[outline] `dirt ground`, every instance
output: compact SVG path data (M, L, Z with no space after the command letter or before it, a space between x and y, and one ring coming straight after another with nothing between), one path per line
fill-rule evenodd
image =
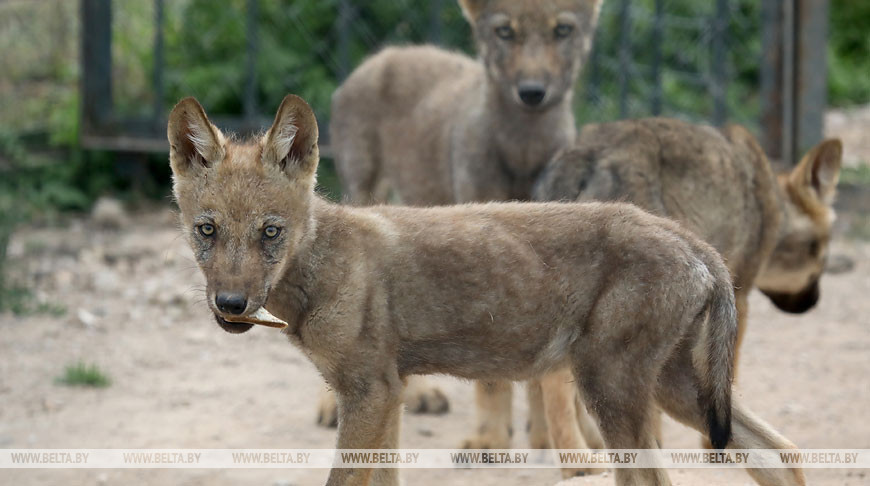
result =
M103 229L88 218L70 221L65 228L24 228L15 235L9 250L14 272L35 289L37 300L66 308L62 316L45 313L19 317L0 313L0 448L331 448L336 432L315 426L315 405L321 381L312 364L277 331L260 327L242 335L228 335L216 325L203 303L202 279L168 209L131 214L119 229ZM776 311L761 294L754 293L748 334L744 342L736 395L798 445L807 448L870 448L870 423L866 420L870 393L870 242L837 237L832 252L855 261L853 270L823 277L821 304L807 315L793 316ZM0 470L0 484L144 485L260 485L275 486L323 484L326 470ZM436 417L405 414L401 444L416 448L452 448L473 427L472 384L441 376L438 381L452 401L449 415ZM404 485L473 484L477 486L552 485L561 480L558 470L403 470ZM96 363L113 381L106 389L72 388L54 383L66 365L80 360ZM669 474L676 485L750 484L750 477L740 470L674 470ZM870 484L869 470L808 470L810 484L843 485ZM668 421L664 438L667 447L695 447L700 443L696 433ZM526 448L524 395L517 384L514 445ZM612 485L612 475L574 479L570 484ZM850 216L841 217L840 231L847 234Z

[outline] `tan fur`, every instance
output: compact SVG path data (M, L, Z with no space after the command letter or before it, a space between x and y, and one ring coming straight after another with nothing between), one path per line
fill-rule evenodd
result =
M831 207L843 148L838 140L827 140L812 149L790 173L775 176L766 157L751 134L735 125L721 131L670 119L648 119L586 126L575 146L562 152L549 164L536 189L536 198L540 200L615 200L632 202L654 213L673 218L694 231L721 252L732 274L738 311L738 348L744 334L748 310L747 297L755 284L773 298L776 304L792 312L809 310L817 297L818 280L825 262L833 213ZM759 441L744 439L754 447L785 448L792 445L756 419L748 416L735 417L741 430L750 429L764 438ZM752 472L760 484L792 484L803 480L786 470ZM489 401L492 413L498 416L506 404ZM561 410L562 420L573 420L572 410ZM570 387L562 387L561 393L574 395Z
M390 195L405 204L421 206L516 199L527 200L540 169L556 151L574 141L576 130L572 107L573 89L592 43L602 0L459 0L465 16L471 25L480 59L476 60L429 46L386 49L363 63L333 95L331 134L337 168L347 200L356 204L386 203ZM474 434L462 444L470 448L507 448L510 443L510 410L480 416ZM440 391L420 379L411 378L408 385L419 391L418 396L406 393L410 410L432 410L433 406L417 406L440 395ZM538 85L547 92L541 104L534 107L527 106L520 97L520 89ZM510 383L480 385L476 393L479 400L495 389L510 399ZM318 416L334 422L328 397L320 404ZM511 29L513 38L501 39L496 29ZM557 28L572 30L563 38L557 38ZM434 412L446 411L446 400Z
M568 367L609 448L655 448L651 421L654 400L694 428L709 431L714 442L724 446L730 435L732 350L736 336L736 313L730 275L714 249L675 223L624 204L602 203L485 204L418 209L387 206L356 208L334 205L316 196L313 189L317 161L316 122L308 105L291 94L284 101L267 136L243 144L216 136L208 150L193 147L188 136L192 125L211 126L194 99L183 100L170 114L169 129L175 196L181 211L180 220L207 281L209 297L229 289L249 296L245 316L264 305L270 313L291 324L283 332L302 349L338 394L338 449L397 448L403 381L408 375L442 373L473 379L522 380ZM398 484L397 470L333 469L327 485ZM618 484L668 484L665 470L619 469L614 476ZM232 333L247 330L228 323L210 297L209 304L221 326ZM739 438L763 441L756 431L738 421ZM280 225L279 237L264 239L263 225ZM215 227L208 237L202 234L202 220ZM280 158L290 132L294 132L286 157ZM222 160L202 157L203 153L224 154Z

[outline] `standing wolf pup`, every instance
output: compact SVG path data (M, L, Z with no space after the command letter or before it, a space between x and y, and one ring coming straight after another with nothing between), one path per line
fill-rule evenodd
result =
M363 63L333 95L330 131L337 168L345 197L353 204L385 203L391 194L406 205L423 206L530 198L531 187L544 164L561 148L570 145L577 134L572 108L573 90L592 43L602 0L459 0L462 11L472 27L480 60L428 46L386 49ZM464 442L467 448L508 448L509 415L479 416L475 435ZM405 400L411 410L440 411L447 408L443 394L422 378L410 378ZM511 383L477 384L477 400L484 405L490 400L510 399ZM320 404L318 416L320 424L335 425L335 397L327 392ZM535 394L541 385L530 383L530 393Z
M569 145L575 138L576 128L572 111L573 88L591 45L602 0L459 0L463 13L471 25L480 57L479 61L431 46L387 48L358 67L333 96L330 135L345 196L354 204L385 203L391 191L406 205L432 205L491 200L526 199L540 169L558 149Z
M224 137L193 98L183 99L170 113L168 131L174 195L181 211L180 220L207 283L207 301L220 327L232 333L247 332L264 309L289 325L283 332L307 355L339 395L338 449L397 449L403 382L411 374L444 373L471 379L523 380L569 366L609 448L655 448L649 420L657 404L680 420L707 434L715 447L753 448L780 436L731 398L732 353L736 337L736 313L730 275L714 249L675 223L624 204L507 203L418 209L388 206L355 208L331 204L314 194L318 154L316 118L303 99L288 94L279 108L273 126L261 137L243 143ZM399 484L397 469L332 469L327 485ZM617 469L617 484L669 484L664 469Z
M589 125L584 127L575 146L560 152L548 165L535 189L535 199L541 201L624 201L633 203L653 213L675 219L715 247L725 258L733 279L738 315L738 350L746 329L749 293L756 285L779 308L787 312L802 313L813 307L819 298L819 282L827 257L834 213L832 205L841 164L842 146L838 139L825 140L810 150L791 172L776 176L766 156L751 134L740 126L729 126L722 130L675 120L658 118ZM560 390L547 390L558 396L550 401L569 403L575 392L563 384ZM580 426L587 442L595 443L596 430L583 426L589 422L580 406ZM499 414L511 407L509 403L490 402L491 409L483 413ZM571 429L573 410L564 410L562 429ZM532 417L541 412L533 409Z

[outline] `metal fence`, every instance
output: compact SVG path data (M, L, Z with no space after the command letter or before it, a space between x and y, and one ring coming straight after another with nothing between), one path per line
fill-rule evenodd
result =
M186 94L199 97L220 126L245 133L266 127L272 111L285 93L295 91L310 101L324 126L322 131L325 142L331 92L364 57L387 44L430 42L471 53L470 31L453 0L235 0L217 3L204 0L142 1L80 0L81 44L82 141L85 147L126 151L165 151L165 117L173 102ZM654 115L665 115L718 124L730 121L746 124L760 134L770 155L790 161L794 155L820 139L826 88L824 63L828 2L824 0L605 0L594 49L579 85L576 109L579 123Z

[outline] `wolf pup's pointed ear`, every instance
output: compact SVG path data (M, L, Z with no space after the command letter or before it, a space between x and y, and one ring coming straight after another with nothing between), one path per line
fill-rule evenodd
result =
M487 0L457 0L464 16L469 23L474 24L485 6Z
M800 163L793 171L790 176L790 182L798 187L811 190L818 199L825 204L831 204L834 198L842 161L842 142L838 139L827 139L812 148L803 158Z
M319 161L317 120L311 108L302 98L292 94L285 97L278 110L272 126L265 135L262 158L264 164L275 164L289 176L294 178L299 177L308 178L314 176Z
M218 163L225 157L225 140L221 132L213 125L209 121L202 107L193 96L183 99L174 107L169 116L167 134L170 145L170 163L173 173L177 175L187 175L193 170L211 166Z

